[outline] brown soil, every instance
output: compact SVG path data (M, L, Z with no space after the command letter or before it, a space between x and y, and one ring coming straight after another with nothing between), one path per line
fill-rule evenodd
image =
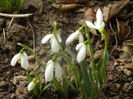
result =
M33 99L34 97L32 94L27 91L27 84L25 76L25 70L21 68L19 64L16 65L18 66L12 67L10 64L11 58L17 53L18 53L21 48L21 47L16 44L20 42L27 45L33 48L34 42L35 44L35 48L37 53L41 58L42 60L46 62L50 59L48 54L50 53L50 46L48 45L45 46L40 43L42 38L47 34L52 32L52 25L55 20L56 20L58 28L57 26L58 31L64 40L62 45L64 46L64 43L69 34L75 31L80 25L81 27L81 19L82 21L84 15L84 11L78 12L74 11L76 10L72 10L65 12L61 12L58 10L51 7L52 3L48 0L43 0L41 3L41 0L28 0L21 13L33 13L35 14L31 17L29 19L30 25L28 22L26 18L15 19L10 27L8 27L9 23L11 19L10 18L0 17L0 73L0 99ZM109 51L111 52L113 48L115 50L111 53L111 57L109 66L107 66L107 81L103 90L103 96L102 94L103 99L132 99L133 95L133 70L131 67L133 66L132 61L132 53L128 54L122 54L125 53L121 50L123 46L124 48L123 42L126 40L133 39L132 32L133 34L133 5L132 7L133 2L131 2L126 5L119 13L119 14L114 15L109 21L114 24L116 24L116 18L121 21L125 23L128 22L129 27L131 28L131 32L130 35L126 38L124 40L120 38L117 46L118 47L114 48L115 45L115 39L113 34L110 34L110 46ZM53 90L49 88L43 95L42 99L54 99L52 98L60 99L62 96L55 90ZM101 39L98 34L97 36L92 36L92 40L94 40L94 45L98 46L95 49L100 51L102 48L102 43ZM91 0L89 4L86 6L90 5L92 7L99 6L103 6L105 5L103 1L102 0L97 2L96 0ZM70 98L76 98L81 99L83 95L75 95L74 93L70 92ZM108 33L112 33L111 28L110 30L109 25L107 25ZM105 1L109 1L105 3L109 3L112 1L108 0ZM130 46L129 50L132 50L132 46ZM126 13L127 17L123 17ZM124 29L124 33L127 32ZM40 72L43 74L43 71ZM29 26L31 25L32 27ZM5 33L5 38L4 36ZM128 65L127 67L125 66Z

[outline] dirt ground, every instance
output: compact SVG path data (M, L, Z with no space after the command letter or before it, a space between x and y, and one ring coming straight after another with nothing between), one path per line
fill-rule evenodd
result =
M19 64L13 68L10 64L12 57L22 48L16 44L20 42L27 45L33 48L35 48L36 52L45 63L49 59L50 47L49 45L42 46L41 41L44 36L52 31L52 25L55 20L57 23L57 28L59 33L63 39L63 47L67 37L78 28L81 24L81 20L94 20L95 16L96 9L99 8L106 12L104 14L105 18L104 19L106 23L106 29L109 35L110 41L109 48L110 58L110 62L106 69L108 75L106 83L102 93L102 99L133 99L133 56L132 52L133 44L133 1L125 0L88 0L88 2L79 4L75 6L70 5L65 2L60 2L52 7L52 2L49 0L27 0L24 6L24 9L19 12L22 13L34 13L34 15L28 18L18 18L13 21L10 27L9 25L11 18L4 17L0 17L0 99L34 99L34 97L31 93L27 91L27 83L25 74L25 70L21 68ZM99 34L95 31L91 30L91 35L93 43L93 46L96 51L95 58L98 58L102 53L103 45L103 41ZM59 95L57 91L49 88L42 96L42 99L52 99L54 98L59 99L64 97ZM76 95L70 92L70 99L82 99L82 95ZM43 75L44 71L39 71ZM33 61L31 65L35 64ZM74 4L78 4L75 1ZM27 52L29 55L31 53ZM92 15L93 17L89 17Z

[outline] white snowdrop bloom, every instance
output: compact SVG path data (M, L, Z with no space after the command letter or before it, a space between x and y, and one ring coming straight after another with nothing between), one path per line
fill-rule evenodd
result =
M55 62L54 62L51 60L47 62L46 67L45 74L45 78L46 82L48 82L52 80L54 76L58 79L61 79L62 77L62 69L59 63ZM55 73L55 74L54 75L54 73Z
M89 49L89 45L87 43L87 45L83 43L79 43L76 47L76 49L78 52L77 56L77 60L79 63L83 61L85 58L88 52L89 53L90 53Z
M28 91L30 91L34 89L36 85L36 82L34 80L32 81L28 84Z
M50 40L51 48L52 51L54 52L58 52L60 48L60 47L54 35L52 34L48 34L42 39L41 43L44 44L49 40ZM57 34L57 38L60 43L62 42L61 37L60 38L59 34Z
M74 41L72 40L78 39L80 44L82 41L83 43L84 39L82 34L78 29L77 31L71 34L70 35L67 39L66 41L66 45L68 45L72 42Z
M19 53L14 56L11 61L11 66L15 66L18 60L19 61L20 60L21 67L25 69L26 71L28 68L29 64L27 54L24 52L20 53Z
M98 30L105 27L105 23L103 21L103 15L101 10L99 8L96 13L96 21L93 25L93 23L89 21L85 21L85 22L89 28L97 29Z

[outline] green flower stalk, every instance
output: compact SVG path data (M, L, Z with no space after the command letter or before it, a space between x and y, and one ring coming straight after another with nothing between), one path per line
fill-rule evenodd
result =
M105 59L108 52L108 47L109 41L107 33L104 28L100 28L99 31L104 37L105 41L104 50L104 57Z

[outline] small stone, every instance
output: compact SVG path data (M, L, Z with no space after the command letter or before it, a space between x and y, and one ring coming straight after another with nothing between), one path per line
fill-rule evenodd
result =
M116 60L114 63L114 66L118 66L119 64Z
M133 88L131 83L125 83L122 89L123 91L128 92Z
M109 86L111 91L116 92L120 89L120 84L116 83L111 84Z
M132 71L128 70L129 69L124 69L123 71L126 76L131 76L132 75Z
M21 82L26 81L26 76L13 76L15 77L11 80L13 84L23 83Z
M5 81L0 81L0 87L4 87L8 85L9 84Z

